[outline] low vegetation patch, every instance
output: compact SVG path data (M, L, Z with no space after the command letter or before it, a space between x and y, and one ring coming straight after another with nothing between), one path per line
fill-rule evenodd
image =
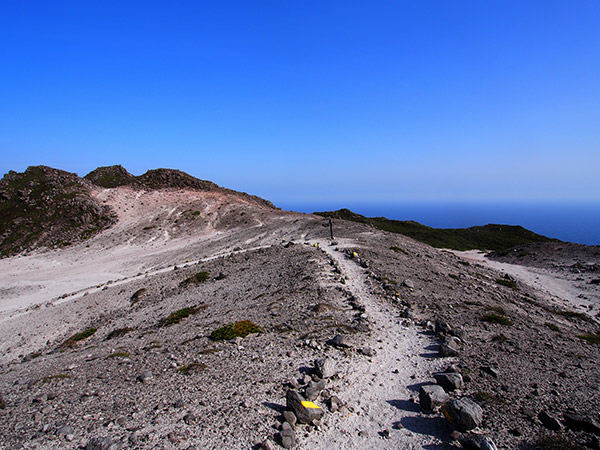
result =
M453 279L457 280L459 279L459 275L451 273L449 273L448 276Z
M163 326L170 326L179 323L184 319L205 309L209 306L206 305L197 305L199 306L186 307L171 313L167 318L163 319Z
M478 391L473 394L473 398L476 402L480 403L497 404L495 405L505 404L504 400L496 395L485 391Z
M183 285L194 284L199 284L205 282L209 279L210 273L206 271L201 271L189 277L182 282Z
M597 331L597 332L593 334L591 333L587 333L579 335L577 337L585 341L589 344L594 345L600 345L600 330Z
M142 288L138 290L131 296L130 300L132 305L138 302L141 298L143 296L147 293L147 289L146 288Z
M111 354L106 357L108 358L122 358L129 357L130 355L128 352L124 351L120 351L112 353Z
M70 337L63 343L63 347L74 347L77 343L90 337L97 332L97 327L91 327Z
M491 342L498 342L503 343L507 341L509 339L503 334L497 334L493 336L492 336L491 340L493 341Z
M497 284L516 290L518 289L516 282L513 280L502 278L498 278L495 280Z
M0 395L0 409L4 409L6 408L6 404L1 394Z
M556 332L560 332L560 328L557 325L550 322L545 322L545 326L551 330Z
M583 313L565 310L558 310L546 309L550 312L552 312L568 319L579 319L585 322L590 323L595 323L595 321L590 317L587 314Z
M401 253L406 255L409 256L410 256L410 253L407 251L397 246L390 246L390 249L397 253Z
M107 335L106 340L108 340L121 337L132 331L135 331L135 328L123 327L125 328L119 328L112 331Z
M230 340L236 337L244 338L253 333L258 333L262 331L261 328L256 325L252 322L248 320L243 320L233 323L229 324L215 330L211 333L210 338L215 341L222 340Z
M45 377L42 380L43 383L48 383L53 381L66 379L71 378L71 376L67 374L55 374L57 375L53 375Z
M507 317L503 315L495 313L489 313L482 316L481 315L481 320L485 322L504 325L508 326L512 325L512 321Z
M204 364L195 362L196 363L191 363L184 366L179 367L176 372L186 375L188 375L195 372L199 372L204 370L208 367Z
M466 266L471 266L470 262L469 262L465 260L459 260L458 263L463 265Z

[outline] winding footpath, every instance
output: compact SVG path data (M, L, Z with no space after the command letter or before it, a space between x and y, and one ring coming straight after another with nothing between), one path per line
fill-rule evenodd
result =
M423 332L413 325L404 326L393 307L382 303L369 292L365 270L344 255L343 249L356 247L352 240L338 240L338 251L325 243L316 242L338 265L346 279L346 288L365 306L372 328L369 345L377 352L373 357L357 356L346 364L341 359L337 365L346 381L337 395L349 405L351 412L344 416L338 414L326 414L325 427L300 438L299 450L361 449L418 449L437 450L445 449L450 430L444 419L438 416L422 413L418 404L411 400L417 398L419 386L431 379L431 373L441 370L446 362L436 357L436 343L433 336Z

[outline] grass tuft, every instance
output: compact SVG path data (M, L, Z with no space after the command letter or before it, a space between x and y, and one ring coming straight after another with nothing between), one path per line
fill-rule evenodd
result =
M506 316L495 313L489 313L484 315L480 317L480 319L485 322L504 325L509 326L513 324L513 322L507 317Z
M162 320L163 326L169 326L180 323L184 319L205 309L209 306L202 304L197 306L183 308L172 313L166 318Z
M187 375L191 374L195 372L200 372L206 369L207 367L205 364L201 363L191 363L184 366L178 367L177 372L182 374Z
M515 281L503 278L498 278L495 280L497 284L510 288L514 290L519 290Z
M195 284L199 284L205 282L209 279L210 273L206 271L201 271L189 277L182 282L182 285Z
M503 343L507 341L509 339L503 334L497 334L493 336L492 335L491 341L494 342L498 342Z
M538 436L532 443L531 450L584 450L584 448L576 444L569 440L565 437L558 435L546 435L542 436Z
M112 331L107 335L106 340L108 340L121 337L132 331L135 331L135 328L125 327L123 328L119 328Z
M545 326L551 330L556 332L560 332L560 328L556 325L550 322L545 322Z
M236 337L244 338L250 334L254 333L258 333L262 331L261 328L256 325L250 321L246 320L242 320L234 323L229 324L215 330L211 333L210 338L215 341L222 340L230 340Z
M142 296L146 294L147 293L147 289L146 288L142 288L138 290L131 296L130 300L132 305L138 302Z
M403 249L397 246L390 246L390 249L397 253L401 253L406 255L409 256L410 256L410 253Z
M598 330L595 334L589 333L582 334L577 336L579 338L587 342L588 344L593 345L600 345L600 330Z
M123 351L118 351L120 352L115 352L107 356L107 358L123 358L128 357L131 355L127 352Z
M65 341L62 346L65 347L74 347L77 343L90 337L97 332L97 327L92 327L83 331L72 336Z

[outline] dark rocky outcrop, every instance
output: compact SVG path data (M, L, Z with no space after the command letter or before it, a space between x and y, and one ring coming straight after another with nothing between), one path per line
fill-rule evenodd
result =
M0 255L9 256L27 250L40 247L64 247L89 238L112 224L115 219L109 207L103 205L93 198L90 193L92 185L75 174L43 166L32 166L22 173L11 171L0 180Z

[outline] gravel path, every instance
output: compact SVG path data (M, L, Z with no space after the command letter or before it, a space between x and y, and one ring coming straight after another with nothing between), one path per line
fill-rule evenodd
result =
M425 381L429 380L431 373L440 370L446 362L435 357L435 341L433 336L422 332L412 325L405 326L401 323L406 320L397 317L391 305L385 305L369 293L366 271L344 254L319 241L320 247L339 264L343 275L347 276L346 286L365 307L378 340L373 343L376 354L371 358L366 358L353 362L346 374L346 384L339 396L353 406L354 411L345 416L326 415L326 427L320 431L315 431L300 439L299 449L313 450L337 448L352 449L387 449L391 448L414 449L442 449L447 447L442 441L451 431L442 417L423 414L418 404L411 400L418 396L418 387ZM338 240L340 250L356 247L351 240Z

